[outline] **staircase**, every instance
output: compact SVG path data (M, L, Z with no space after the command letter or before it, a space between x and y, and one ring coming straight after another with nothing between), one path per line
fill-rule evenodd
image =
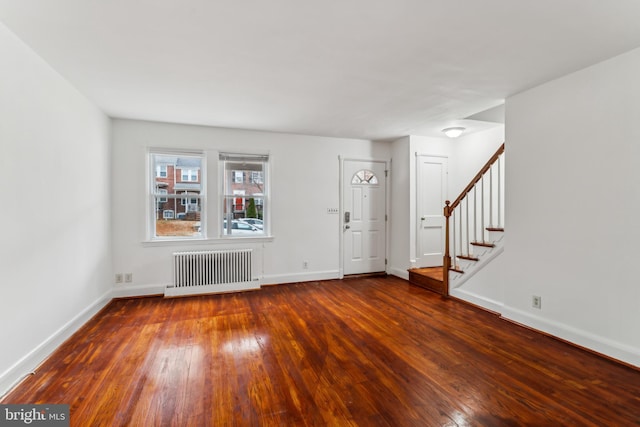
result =
M453 203L446 201L444 211L446 221L445 232L445 250L442 267L418 268L409 270L409 281L414 284L446 296L450 294L451 290L459 287L503 251L504 245L504 186L503 182L504 172L504 143L476 175Z

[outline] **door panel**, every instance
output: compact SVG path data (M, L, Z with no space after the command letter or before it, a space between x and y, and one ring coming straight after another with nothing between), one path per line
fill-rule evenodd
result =
M385 215L386 209L386 187L385 164L380 162L344 160L343 169L343 240L344 244L343 269L344 274L356 274L385 271L386 225ZM366 176L365 181L354 177L360 172L360 176ZM349 221L346 221L345 212L349 212ZM371 179L371 174L375 175L375 179ZM366 170L366 174L361 173Z
M418 267L426 267L441 266L443 262L445 231L445 219L443 213L444 203L446 199L447 159L443 157L423 156L417 156L417 229L417 261Z

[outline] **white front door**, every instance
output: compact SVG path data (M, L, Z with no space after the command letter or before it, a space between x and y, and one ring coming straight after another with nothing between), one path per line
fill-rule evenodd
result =
M343 203L342 216L343 238L343 271L345 275L375 272L382 272L386 270L386 181L385 170L385 162L345 160L343 166Z
M416 263L418 267L429 267L442 266L445 240L445 220L443 210L447 195L447 158L441 157L417 155L417 237L417 256Z

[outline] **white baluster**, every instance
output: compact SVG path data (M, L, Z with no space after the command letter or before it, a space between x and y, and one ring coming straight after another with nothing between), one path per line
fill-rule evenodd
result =
M469 194L465 195L465 196L466 218L466 241L467 253L465 254L469 255L470 253L470 249L469 228Z
M497 206L498 214L498 222L497 226L502 228L502 207L501 198L502 192L501 169L501 160L502 156L500 156L497 160L498 186L498 190L497 194L498 200Z
M477 183L473 188L474 207L473 220L474 237L474 241L477 242L478 241L477 236Z
M490 187L489 192L489 227L493 227L493 191L494 187L493 182L493 166L491 166L489 170L489 183Z
M486 241L485 240L485 205L484 207L485 201L485 191L484 174L481 180L481 224L482 242Z
M451 263L454 269L455 268L456 257L456 226L455 219L456 215L454 210L451 214L452 234L452 250Z

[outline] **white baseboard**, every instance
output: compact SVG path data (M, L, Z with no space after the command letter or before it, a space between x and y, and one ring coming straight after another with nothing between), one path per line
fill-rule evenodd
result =
M561 339L602 354L640 368L640 349L632 347L579 329L514 308L504 306L502 309L502 317L515 322L549 334Z
M163 295L165 290L166 285L160 284L153 284L149 285L132 285L118 286L114 287L112 292L113 298L123 298L140 296Z
M329 271L320 271L304 273L277 275L267 275L263 276L262 283L265 284L276 284L289 283L327 280L340 279L340 274L339 270L331 270Z
M389 268L388 274L396 276L406 280L409 280L409 273L407 269L403 269L391 267L392 268Z
M260 289L260 281L252 281L250 282L236 283L217 285L196 286L183 288L167 287L164 291L164 295L168 297L183 296L205 294L225 293L230 292L236 292Z
M109 291L77 315L8 369L0 375L0 396L2 396L12 389L15 385L32 372L52 353L66 340L77 331L96 314L110 302L112 298L112 292Z
M500 302L468 291L464 289L457 288L450 291L450 295L454 297L468 302L496 313L502 313L503 309L503 304Z

